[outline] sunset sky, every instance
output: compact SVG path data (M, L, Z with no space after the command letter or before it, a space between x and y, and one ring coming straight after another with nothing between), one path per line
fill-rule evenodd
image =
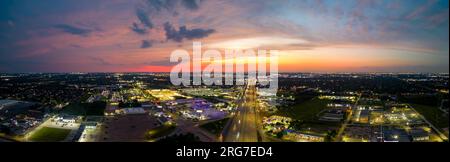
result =
M0 72L154 72L169 71L174 64L169 62L170 53L177 49L192 50L193 41L200 41L205 49L275 49L280 51L279 68L281 72L449 72L449 0L443 0L298 0L33 0L0 0Z

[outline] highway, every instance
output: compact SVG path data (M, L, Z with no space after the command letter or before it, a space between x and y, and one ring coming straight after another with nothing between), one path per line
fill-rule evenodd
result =
M443 133L440 130L440 129L435 126L430 122L422 115L412 106L408 104L408 108L409 107L417 114L419 114L419 117L429 125L436 133L442 140L447 141L448 141L448 137Z
M361 98L362 94L360 93L359 93L356 101L353 106L351 111L350 114L347 115L347 117L344 122L340 128L337 133L336 139L339 141L343 140L342 139L342 135L352 118L353 114L353 113L356 109L359 101Z
M238 107L235 115L231 122L230 126L228 128L227 132L224 136L223 141L226 142L258 142L257 114L256 110L257 104L257 99L256 86L252 85L247 85L241 98L237 102Z

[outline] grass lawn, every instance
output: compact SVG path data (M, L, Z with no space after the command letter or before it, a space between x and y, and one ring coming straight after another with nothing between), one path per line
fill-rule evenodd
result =
M436 107L429 106L416 104L410 104L412 107L422 115L435 126L441 128L445 128L449 127L449 119L448 115L444 115L444 113Z
M63 109L62 112L62 113L70 115L75 115L79 116L84 115L103 116L104 115L104 111L106 107L106 102L98 101L97 102L89 103L74 103L70 104Z
M204 124L200 126L203 130L204 129L209 132L218 136L219 136L227 123L229 119L230 118L226 118L212 122Z
M72 130L66 129L52 128L46 127L44 127L39 130L36 131L30 138L31 141L38 142L56 142L63 141L71 131Z
M79 103L73 103L68 105L62 110L62 114L63 113L70 115L83 115L85 114L85 110L83 104Z
M308 101L293 105L294 106L284 107L280 108L278 112L277 111L277 115L287 116L292 118L295 119L306 121L313 121L317 120L317 116L316 115L320 112L325 109L327 109L327 104L331 101L325 100L321 100L316 97Z
M175 130L176 126L172 124L165 124L163 125L158 127L151 130L147 132L145 136L146 140L148 140L152 141L158 138L166 136L173 132Z

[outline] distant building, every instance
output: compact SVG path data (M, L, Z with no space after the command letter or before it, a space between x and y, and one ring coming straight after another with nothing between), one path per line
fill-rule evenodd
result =
M370 111L368 110L361 110L359 120L360 123L368 123L369 121Z
M69 123L75 123L76 121L76 119L72 117L65 117L61 120L64 122Z
M344 109L333 109L325 111L321 117L318 119L322 121L339 122L342 121L344 119L344 115L346 110Z
M422 129L414 129L410 131L411 138L413 142L425 141L429 141L430 140L430 136L429 133Z
M293 140L297 142L324 142L325 138L322 136L313 134L303 133L296 132L289 130L287 130L287 135L285 137Z
M152 103L148 102L144 102L143 104L142 102L142 108L147 109L153 108L156 106Z
M146 111L142 108L126 108L122 109L115 111L118 112L120 114L129 115L142 114L146 114Z
M169 122L171 121L167 118L163 116L157 118L158 122L160 122L160 124L164 124Z
M98 124L97 122L88 122L84 123L86 129L96 129Z
M383 141L384 142L411 142L411 140L409 136L405 130L401 129L398 129L395 128L391 129L387 129L383 131L384 136Z
M74 123L76 122L78 118L77 116L63 115L61 116L56 117L56 120L61 122L68 123Z
M118 104L110 104L108 105L107 105L105 110L104 113L106 116L110 116L115 115L116 110L117 110L119 109Z

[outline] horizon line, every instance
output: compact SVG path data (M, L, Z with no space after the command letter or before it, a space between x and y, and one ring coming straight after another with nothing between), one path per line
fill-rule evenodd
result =
M371 74L420 74L449 74L449 72L314 72L300 71L298 72L278 72L278 74L294 74L298 73L311 74ZM150 71L146 72L137 72L139 71L133 72L112 72L114 71L106 72L78 72L75 71L71 72L0 72L0 74L78 74L99 74L104 73L102 74L121 73L171 73L169 72L154 72ZM222 72L225 73L231 73L229 72ZM235 74L237 72L231 72ZM194 72L189 72L192 73ZM246 73L248 72L243 72Z

